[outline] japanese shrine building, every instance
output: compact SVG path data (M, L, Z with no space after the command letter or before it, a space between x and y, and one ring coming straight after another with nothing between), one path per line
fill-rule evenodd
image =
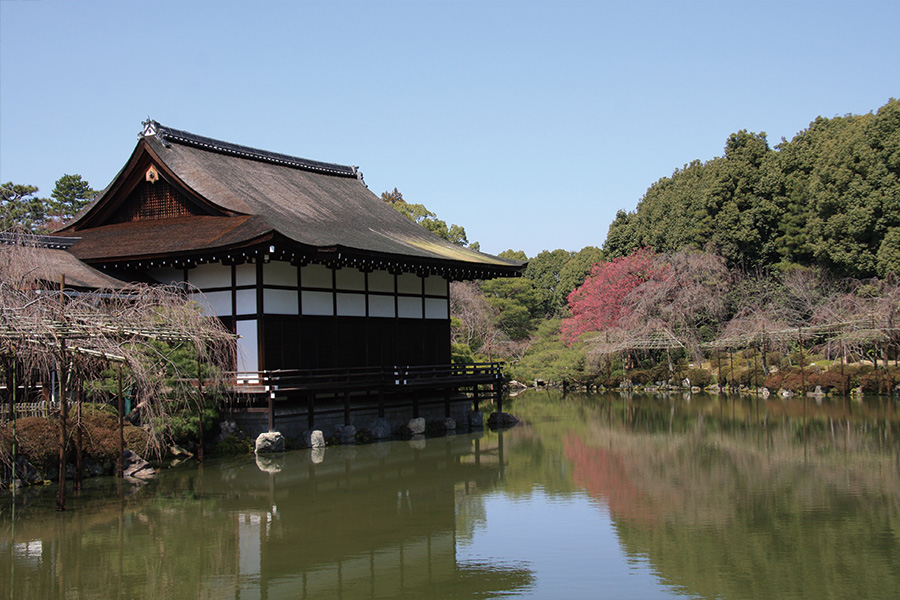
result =
M129 160L107 188L74 221L57 233L78 239L69 252L100 271L121 279L181 284L186 283L202 292L196 299L239 335L237 371L450 364L449 281L520 275L525 265L451 244L400 214L368 189L356 167L318 162L241 146L165 127L148 119Z

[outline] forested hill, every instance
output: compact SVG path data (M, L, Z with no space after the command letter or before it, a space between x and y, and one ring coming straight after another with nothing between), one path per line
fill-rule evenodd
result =
M652 185L633 212L619 211L609 230L604 249L608 258L627 255L637 247L651 247L658 252L675 252L688 246L721 254L732 267L752 268L791 264L816 265L835 276L868 277L900 271L900 101L892 99L874 114L817 119L791 140L770 148L765 133L738 132L728 137L724 155L702 163L697 160Z

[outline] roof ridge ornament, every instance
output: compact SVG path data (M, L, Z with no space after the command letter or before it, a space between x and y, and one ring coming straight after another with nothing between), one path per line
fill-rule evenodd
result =
M165 147L169 147L170 143L164 136L165 128L158 123L157 121L153 120L148 116L147 120L143 121L142 124L143 128L141 132L138 136L139 138L150 137L157 137L163 145Z
M139 138L158 135L159 123L153 120L148 116L147 120L140 122L143 127L141 132L138 136Z

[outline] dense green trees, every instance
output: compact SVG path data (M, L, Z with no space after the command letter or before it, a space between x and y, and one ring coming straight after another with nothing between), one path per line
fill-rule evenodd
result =
M22 229L30 231L35 230L44 222L46 208L45 200L36 197L38 187L27 185L21 185L8 182L0 185L0 227L4 231Z
M470 244L464 228L455 224L448 226L446 222L437 218L436 214L428 210L424 205L408 203L404 200L401 192L395 187L392 192L383 192L381 196L382 200L387 203L400 213L442 238L454 244L461 246L468 246L476 250L479 248L477 242Z
M874 114L815 119L806 130L772 148L764 134L741 130L727 137L723 156L705 162L695 161L652 184L633 212L618 211L602 249L587 247L580 251L546 250L529 259L520 251L507 250L502 256L530 261L522 279L465 284L470 307L481 304L481 334L467 345L477 356L511 361L508 372L516 378L598 381L621 376L621 369L647 367L647 381L675 378L679 360L685 375L709 353L710 343L731 349L749 344L759 360L762 378L779 355L789 362L799 360L796 347L803 342L833 358L836 352L883 361L900 353L899 305L900 241L900 101L892 100ZM797 329L815 331L823 326L845 328L843 337L797 340ZM472 315L460 316L461 332ZM660 370L652 365L661 360L668 365Z
M476 282L455 282L451 289L451 312L456 319L453 324L453 342L467 344L472 351L487 359L517 360L523 357L538 337L545 335L555 327L554 335L558 338L559 318L568 314L567 299L570 293L584 281L594 263L602 259L602 251L595 247L587 247L578 252L561 250L543 251L530 261L523 251L509 250L500 253L501 257L529 262L523 277ZM544 326L549 320L556 324L550 328Z
M48 213L61 224L71 219L95 197L96 193L84 179L78 174L73 175L65 174L56 183L51 195L51 199L48 203Z
M819 266L833 276L867 277L884 275L898 267L897 242L900 225L900 100L891 100L874 114L828 118L819 117L791 140L770 149L764 133L756 134L742 130L727 138L724 155L703 163L695 161L653 184L633 212L620 211L610 227L604 249L610 257L625 256L638 247L650 247L663 252L676 252L686 247L714 252L725 258L730 267L761 268L790 265Z
M43 233L54 230L68 221L93 199L96 193L80 175L66 175L57 180L50 199L37 197L38 188L30 185L21 185L8 182L0 185L0 230L6 231L15 230L23 230L38 233Z

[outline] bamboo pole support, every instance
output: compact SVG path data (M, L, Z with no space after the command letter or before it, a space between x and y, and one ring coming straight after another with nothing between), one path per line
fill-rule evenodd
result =
M65 338L61 338L60 343L59 383L60 417L59 440L59 483L57 497L57 511L65 511L65 487L67 454L66 450L67 432L67 421L68 415L65 380L66 382L66 347Z
M117 469L117 478L124 478L124 464L125 460L124 453L125 449L124 438L124 401L122 387L122 365L119 363L117 377L117 397L118 419L118 446Z

